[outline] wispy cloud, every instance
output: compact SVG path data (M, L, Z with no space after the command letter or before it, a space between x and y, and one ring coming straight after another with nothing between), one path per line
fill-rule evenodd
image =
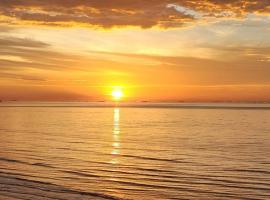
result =
M167 8L173 8L177 11L184 14L185 15L191 16L192 17L196 19L198 19L202 18L203 15L201 13L191 9L181 6L174 4L169 4L168 3Z

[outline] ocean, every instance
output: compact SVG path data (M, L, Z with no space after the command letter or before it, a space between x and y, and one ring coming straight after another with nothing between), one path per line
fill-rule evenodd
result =
M7 103L1 102L0 110L0 199L94 199L125 199L129 200L188 199L270 199L270 104L189 104L181 103L177 104L153 103L120 104L92 103L19 103L15 102Z

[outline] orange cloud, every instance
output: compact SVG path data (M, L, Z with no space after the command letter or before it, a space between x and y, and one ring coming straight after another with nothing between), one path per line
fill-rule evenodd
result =
M169 28L174 27L180 27L193 22L205 20L212 18L243 17L246 13L254 13L269 14L270 10L270 0L198 0L194 1L186 0L115 0L114 1L108 0L95 0L91 1L85 0L42 0L2 0L0 3L0 23L13 24L32 24L58 26L71 26L78 25L99 27L106 28L128 26L137 26L143 28L148 28L156 26Z

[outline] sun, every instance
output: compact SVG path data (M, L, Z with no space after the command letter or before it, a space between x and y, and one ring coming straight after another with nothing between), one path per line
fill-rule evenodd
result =
M121 87L114 87L111 94L114 100L118 101L122 99L124 95Z

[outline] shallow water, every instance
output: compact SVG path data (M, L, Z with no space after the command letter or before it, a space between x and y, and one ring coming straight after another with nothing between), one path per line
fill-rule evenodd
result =
M0 107L0 199L136 199L266 199L270 199L270 109L253 109L235 107L228 109L218 106L213 109L209 109L209 105L190 108L182 105L178 108L165 106L161 107L155 106L150 108L141 106L116 108L110 107L80 106L82 107L70 106L61 107L57 106L48 106L40 105L36 107Z

